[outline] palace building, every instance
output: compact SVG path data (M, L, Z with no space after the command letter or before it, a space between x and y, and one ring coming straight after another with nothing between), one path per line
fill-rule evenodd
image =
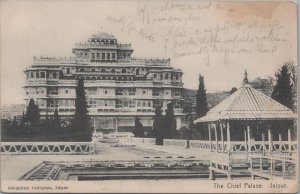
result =
M130 44L120 44L115 37L109 34L103 33L90 36L87 42L76 43L72 51L75 56L68 58L53 58L45 57L33 58L33 64L25 70L26 78L25 90L26 94L26 105L32 97L39 106L41 116L52 115L57 108L59 115L64 119L72 118L75 111L75 101L76 95L75 91L77 79L83 78L85 87L89 114L91 118L92 125L97 129L111 129L123 131L131 129L134 125L134 121L137 116L140 119L144 127L152 127L155 106L161 106L164 111L170 101L174 103L174 110L178 129L182 125L181 120L184 115L182 111L183 94L182 70L173 68L170 64L170 59L141 59L131 57L133 50Z

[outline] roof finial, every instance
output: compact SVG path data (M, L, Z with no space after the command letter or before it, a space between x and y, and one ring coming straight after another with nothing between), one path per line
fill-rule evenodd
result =
M247 70L245 70L243 82L243 86L244 85L249 83L248 79L247 75L248 77Z

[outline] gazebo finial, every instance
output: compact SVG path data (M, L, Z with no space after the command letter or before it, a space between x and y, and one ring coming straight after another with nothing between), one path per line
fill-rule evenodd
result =
M248 84L249 84L248 78L247 75L248 77L247 70L248 69L246 69L244 74L243 85Z

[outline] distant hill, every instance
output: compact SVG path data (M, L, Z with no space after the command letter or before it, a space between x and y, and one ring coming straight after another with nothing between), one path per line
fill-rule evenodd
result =
M185 100L184 103L183 108L183 112L188 113L192 113L195 111L196 101L196 90L184 88L183 92L183 96ZM224 92L207 93L207 97L208 107L210 109L214 107L228 96L230 95L230 91L222 91Z

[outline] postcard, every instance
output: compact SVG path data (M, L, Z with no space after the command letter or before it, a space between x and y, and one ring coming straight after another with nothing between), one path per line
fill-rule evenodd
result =
M8 193L293 193L299 190L298 133L298 101L297 80L298 76L297 51L297 3L293 1L221 1L165 0L161 1L139 0L112 1L104 0L72 1L3 0L0 5L1 87L1 192Z

